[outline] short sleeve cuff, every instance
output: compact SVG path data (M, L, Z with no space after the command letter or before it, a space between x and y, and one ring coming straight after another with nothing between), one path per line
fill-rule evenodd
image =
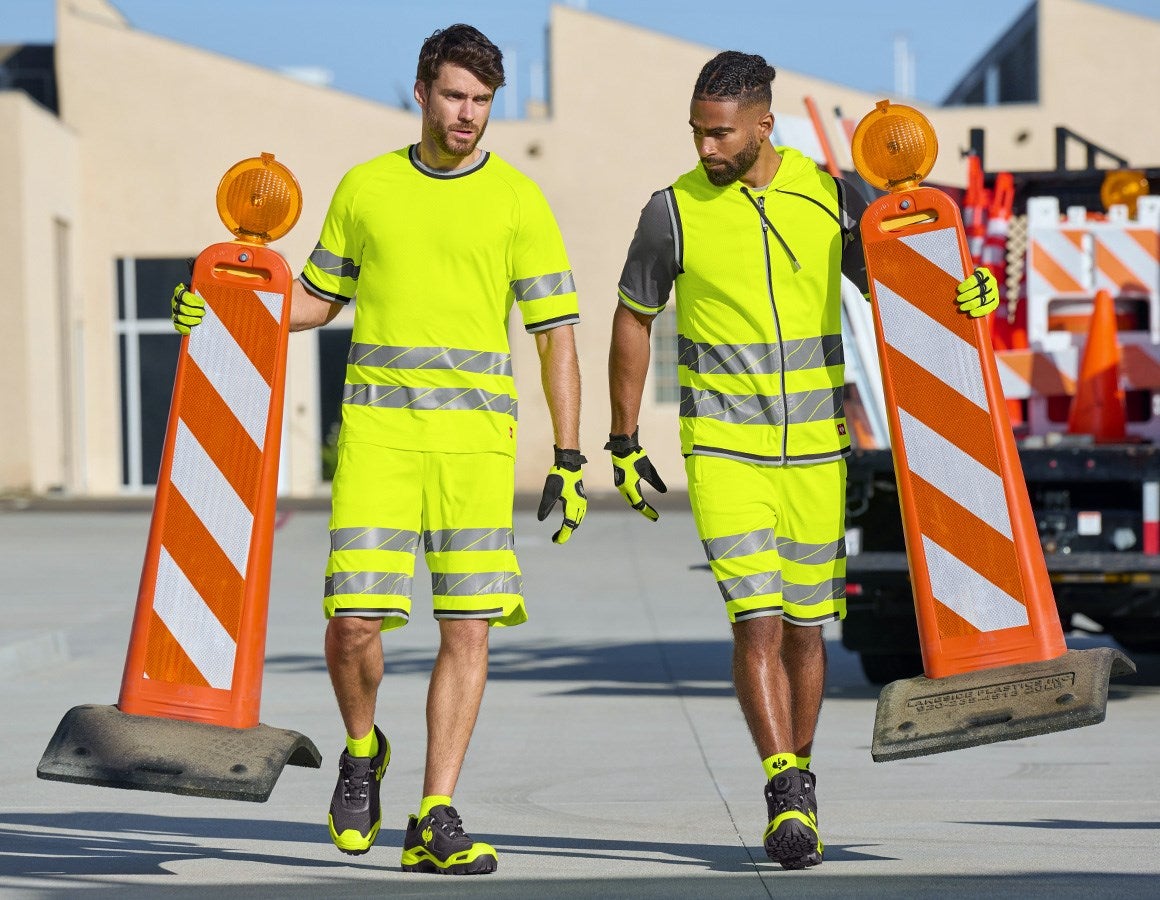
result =
M662 312L667 304L663 304L655 307L645 305L633 299L622 288L618 290L618 299L620 303L635 312L649 316L654 316Z

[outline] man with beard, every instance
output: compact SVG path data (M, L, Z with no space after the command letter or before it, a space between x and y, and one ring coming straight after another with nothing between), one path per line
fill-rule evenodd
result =
M768 856L790 870L820 864L824 847L817 828L816 778L810 768L815 730L823 694L826 658L821 626L845 616L845 459L850 446L842 404L843 378L839 283L843 273L868 296L858 221L865 204L854 190L826 174L795 148L772 146L771 84L776 73L762 57L729 50L704 65L693 91L690 122L700 164L651 198L641 215L621 277L609 361L612 418L609 444L615 481L628 503L654 522L659 516L640 494L641 480L663 493L666 487L639 443L637 429L642 390L649 364L651 324L676 285L681 442L693 515L732 626L735 692L765 770L768 823L762 838ZM984 269L959 286L959 309L973 316L986 315L999 303L994 280Z
M578 433L580 386L573 328L579 317L574 283L558 225L536 184L478 144L504 75L500 50L474 27L458 24L432 34L420 51L414 95L422 111L421 141L357 166L343 178L334 195L317 244L292 291L292 330L323 326L358 294L343 402L325 584L325 657L347 737L329 813L330 838L345 854L367 853L381 828L380 783L390 758L389 742L375 722L376 699L385 666L380 633L408 623L415 555L422 538L441 640L428 687L426 765L420 807L407 823L402 857L404 871L478 875L497 869L495 848L469 837L451 800L481 703L488 668L488 627L517 625L527 620L512 533L516 405L506 321L514 301L537 346L556 449L538 513L541 520L561 501L564 521L552 540L565 543L586 511ZM179 287L174 296L174 322L186 334L205 310L201 298Z

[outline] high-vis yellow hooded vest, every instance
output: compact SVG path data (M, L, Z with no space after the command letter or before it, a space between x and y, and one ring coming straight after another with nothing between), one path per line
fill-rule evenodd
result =
M665 306L671 285L676 285L681 444L684 455L712 455L767 465L797 465L837 460L848 453L850 444L842 404L844 373L841 333L840 294L844 249L856 239L856 221L843 206L843 189L809 159L793 148L777 147L782 159L771 185L756 192L738 181L726 186L713 186L700 165L654 196L643 212L620 285L620 302L641 313L656 314ZM845 256L856 284L865 278L860 249Z
M753 462L796 465L835 459L847 453L850 444L842 405L844 376L839 298L843 242L835 182L810 160L792 149L778 148L783 158L771 186L755 193L737 181L723 189L711 184L700 166L678 179L672 189L682 234L682 272L676 280L680 402L680 433L683 452L726 456Z

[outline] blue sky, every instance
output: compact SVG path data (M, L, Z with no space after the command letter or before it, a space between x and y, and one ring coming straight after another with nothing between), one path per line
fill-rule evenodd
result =
M548 0L204 0L115 0L115 4L136 28L272 68L303 68L328 72L333 87L392 105L410 96L417 47L432 30L456 21L467 21L482 29L504 50L515 97L498 97L497 115L514 115L528 95L542 95ZM709 46L761 53L774 65L878 93L895 95L896 40L903 35L913 59L915 98L938 103L968 67L1027 7L1025 0L726 0L717 3L676 0L571 0L567 4ZM0 0L0 44L53 41L53 0ZM1101 4L1160 19L1160 0L1100 0ZM281 22L264 35L258 31L266 22Z

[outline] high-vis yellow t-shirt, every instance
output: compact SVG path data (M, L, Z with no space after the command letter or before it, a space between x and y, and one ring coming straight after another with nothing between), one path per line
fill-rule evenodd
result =
M350 170L336 189L318 243L299 278L314 295L336 302L357 301L346 375L340 442L360 441L401 449L453 452L515 452L516 395L508 338L508 316L514 302L530 334L580 321L574 283L559 228L545 199L535 183L493 154L485 153L469 168L444 173L424 166L413 146L376 158Z

